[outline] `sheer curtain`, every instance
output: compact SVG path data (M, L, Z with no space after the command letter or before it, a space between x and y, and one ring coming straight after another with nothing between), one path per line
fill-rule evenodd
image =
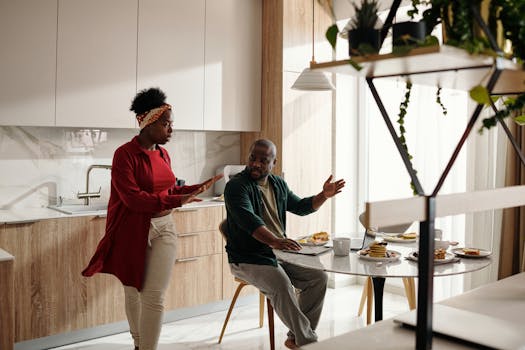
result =
M442 89L441 100L447 111L447 115L443 115L442 107L437 104L437 87L413 85L405 122L407 145L410 153L413 157L412 162L426 194L432 192L456 145L461 136L468 119L468 97L467 92ZM367 92L362 101L367 108L363 117L368 124L368 181L366 198L362 201L374 201L409 197L413 195L410 185L410 179L371 94ZM397 131L399 130L396 122L400 103L405 95L405 79L394 80L376 80L375 84L386 108ZM439 194L465 192L467 188L467 150L463 148ZM465 215L436 219L436 228L443 230L443 239L465 242ZM462 276L435 278L434 300L439 300L462 292L464 285ZM410 230L418 231L419 227L418 223L414 223ZM399 281L394 283L400 285Z

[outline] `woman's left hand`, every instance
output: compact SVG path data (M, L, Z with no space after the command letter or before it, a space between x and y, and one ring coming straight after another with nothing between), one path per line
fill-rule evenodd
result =
M219 174L209 179L202 183L198 189L198 190L193 193L194 195L199 194L207 190L216 182L224 176L223 174Z

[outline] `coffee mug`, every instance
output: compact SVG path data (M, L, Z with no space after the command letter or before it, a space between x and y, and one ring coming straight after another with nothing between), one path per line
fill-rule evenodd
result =
M333 238L333 244L334 254L338 256L348 256L350 252L350 245L351 239L346 237L335 237L337 238Z
M441 229L435 229L434 231L435 239L440 240L442 240L443 232Z

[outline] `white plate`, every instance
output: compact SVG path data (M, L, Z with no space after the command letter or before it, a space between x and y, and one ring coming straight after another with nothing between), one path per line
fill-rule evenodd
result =
M371 257L367 255L364 255L365 250L361 250L357 252L357 255L364 260L380 262L386 262L395 261L399 260L402 254L400 252L392 250L386 250L391 254L395 254L395 256L381 258L379 257Z
M411 243L416 242L416 238L407 239L403 238L400 235L402 234L384 234L382 238L383 238L384 241L396 243Z
M307 239L311 237L312 236L303 236L305 237L300 237L296 239L297 243L298 243L302 246L322 246L326 245L329 241L330 240L325 241L315 242L306 242L302 243L298 241L302 239Z
M448 252L445 253L445 258L443 259L434 259L434 263L447 263L451 261L457 257L453 254ZM409 258L416 261L418 260L418 256L414 255L417 252L412 252L409 254Z
M475 249L479 249L480 253L479 255L470 255L466 254L463 252L463 248L455 248L451 251L455 254L461 257L468 258L482 258L490 256L493 253L490 251L478 248L472 248Z

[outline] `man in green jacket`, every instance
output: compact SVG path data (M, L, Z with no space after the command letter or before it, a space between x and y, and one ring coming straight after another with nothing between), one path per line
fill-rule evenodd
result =
M322 191L317 195L305 198L300 198L292 192L282 178L270 173L276 162L276 147L270 140L260 139L252 144L246 169L232 178L226 185L224 194L227 213L227 243L226 247L231 270L233 275L253 285L269 298L278 316L289 329L288 338L284 344L289 348L293 348L317 341L315 330L319 320L326 290L327 276L325 272L297 266L278 260L271 249L288 250L301 250L300 244L286 237L286 210L298 215L306 215L316 211L325 201L340 192L345 184L344 180L332 181L332 175L324 183ZM294 287L300 291L297 298Z

